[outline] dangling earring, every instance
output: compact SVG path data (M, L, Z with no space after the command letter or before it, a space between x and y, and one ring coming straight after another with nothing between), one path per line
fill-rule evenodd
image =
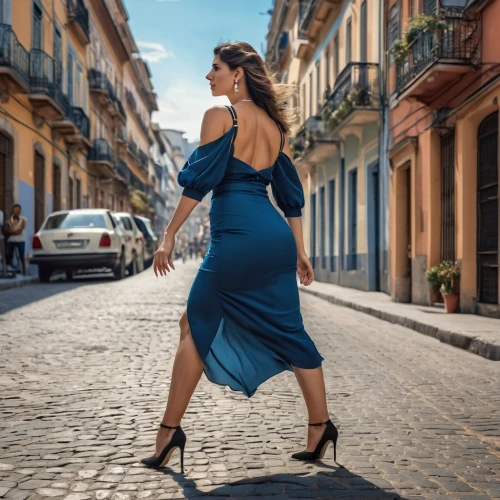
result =
M234 89L237 94L239 91L238 85L238 81L236 80L235 79Z

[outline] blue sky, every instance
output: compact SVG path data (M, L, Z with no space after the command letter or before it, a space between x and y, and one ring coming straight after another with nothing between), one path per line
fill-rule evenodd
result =
M215 104L228 104L226 97L212 98L205 75L210 71L213 58L213 47L223 41L244 41L250 43L259 53L263 53L270 16L266 13L272 6L272 0L124 0L130 16L129 23L142 55L149 63L153 77L153 82L158 98L160 111L153 115L153 120L160 123L163 127L184 130L188 139L193 140L198 138L203 114L205 110Z

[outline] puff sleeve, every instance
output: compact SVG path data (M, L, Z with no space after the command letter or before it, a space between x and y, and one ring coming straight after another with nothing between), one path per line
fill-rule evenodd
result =
M300 217L305 203L303 188L294 165L286 154L282 153L279 157L273 170L271 185L272 192L278 206L283 212L286 217Z
M177 179L179 185L184 188L182 194L197 201L202 201L203 197L221 182L224 176L230 153L230 147L234 129L230 129L228 132L216 140L198 147L187 160L182 169L178 174Z

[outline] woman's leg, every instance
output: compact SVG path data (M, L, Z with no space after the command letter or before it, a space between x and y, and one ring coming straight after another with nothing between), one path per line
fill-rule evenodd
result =
M15 244L14 242L7 242L6 249L6 258L7 266L8 266L12 267L12 263L14 250Z
M200 357L191 334L187 317L187 311L184 311L179 321L180 329L180 342L175 357L172 373L168 399L162 423L171 426L175 426L179 425L203 372L204 364ZM156 454L157 456L168 443L175 431L171 429L159 428L156 440Z
M298 383L302 391L308 411L309 423L313 423L326 422L329 418L326 398L326 394L322 366L314 369L304 369L293 367ZM325 426L308 426L308 435L306 451L314 451L325 430Z

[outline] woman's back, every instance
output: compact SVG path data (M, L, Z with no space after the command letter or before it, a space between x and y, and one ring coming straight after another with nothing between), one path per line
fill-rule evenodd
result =
M260 170L268 168L275 163L280 151L281 138L281 134L277 124L267 113L266 111L256 105L252 102L243 102L233 106L236 112L238 121L238 128L236 137L234 143L234 157L246 163L256 170ZM228 112L228 128L232 126L232 120L231 116Z

